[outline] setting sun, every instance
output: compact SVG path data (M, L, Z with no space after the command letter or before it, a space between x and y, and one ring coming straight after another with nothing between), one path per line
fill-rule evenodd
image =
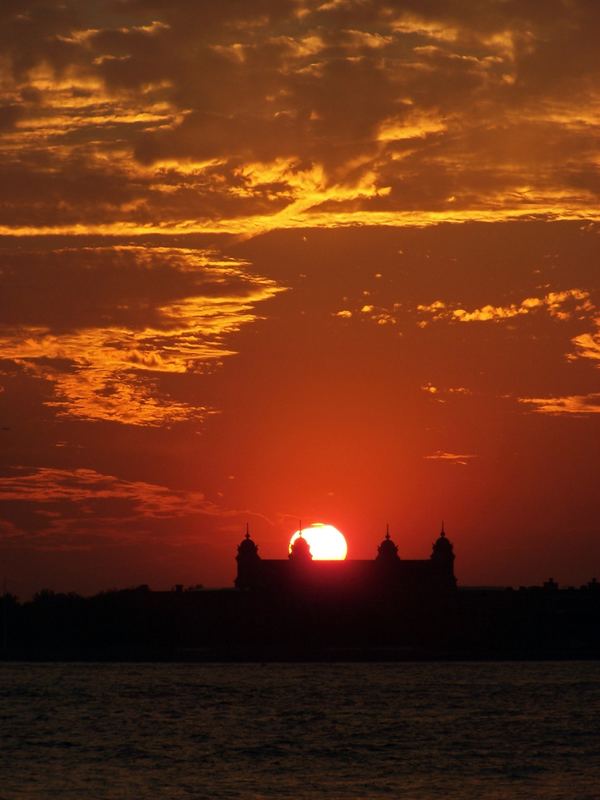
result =
M314 523L309 527L302 530L302 535L306 540L309 546L312 556L314 560L344 560L347 555L347 543L343 534L332 525L320 523ZM300 531L296 531L291 537L289 545L290 551L293 544L300 535Z

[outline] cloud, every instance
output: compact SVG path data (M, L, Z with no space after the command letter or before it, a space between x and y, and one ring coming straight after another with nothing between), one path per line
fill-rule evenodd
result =
M600 393L592 393L583 395L574 395L559 397L531 398L519 398L519 402L533 406L536 412L551 415L560 415L567 414L583 416L600 413Z
M27 537L38 541L42 544L54 542L61 548L67 540L73 546L89 543L98 535L105 539L124 541L148 535L148 526L199 515L216 517L228 514L198 492L174 490L164 486L147 482L126 480L86 468L72 470L50 467L13 470L2 478L0 493L3 509L0 531L4 540Z
M573 359L580 358L589 359L593 361L600 361L600 331L589 333L583 333L573 338L572 341L576 348L575 353L571 356ZM600 320L596 319L596 327L600 329Z
M458 465L464 466L468 465L471 460L478 457L476 454L460 454L439 450L430 455L423 456L424 459L436 461L447 462Z
M502 306L494 306L490 304L470 310L458 307L452 307L440 299L428 304L418 304L417 309L421 314L429 315L433 321L446 320L457 322L499 322L516 317L528 315L540 311L545 311L550 317L560 320L567 320L573 318L585 318L595 310L588 291L577 288L559 291L551 291L540 297L527 297L520 302Z
M41 467L33 471L21 469L16 474L3 476L0 492L3 501L30 502L49 504L66 502L85 505L91 498L100 501L117 499L131 501L131 517L167 517L172 518L195 513L218 513L217 507L207 501L201 493L191 492L175 492L165 487L143 482L121 480L114 476L102 474L92 469L81 469L69 470L46 467Z
M421 328L427 327L431 322L469 323L478 322L489 322L498 323L542 313L555 320L566 322L588 321L596 312L596 307L593 302L589 291L579 288L573 288L564 290L551 290L540 296L529 296L519 302L500 305L487 304L469 309L462 307L459 303L438 299L425 303L414 303L417 326ZM380 299L381 293L376 290L365 290L357 302L356 308L344 308L332 313L338 319L351 319L374 322L380 325L395 325L408 319L406 303L388 301L386 305L374 302L360 303L367 297ZM572 340L576 347L576 354L571 357L597 358L597 343L595 334L586 333L576 336Z
M0 230L19 234L51 231L123 233L217 229L247 233L303 225L435 223L440 220L507 219L535 214L548 218L596 218L600 186L596 178L600 59L596 48L600 17L590 2L507 3L413 2L398 9L378 3L257 0L201 3L124 1L117 4L31 1L2 10L0 80ZM249 164L266 173L282 162L288 165L275 183L247 181Z
M445 403L448 395L462 395L464 396L473 394L471 390L465 387L457 386L459 387L454 387L440 388L429 381L420 387L421 391L433 397L438 402Z
M243 263L191 248L122 246L114 247L78 248L46 252L10 253L4 256L3 281L5 286L3 323L0 327L1 360L21 368L26 374L51 385L53 393L45 402L62 416L146 426L164 425L192 418L201 418L212 411L204 404L181 401L160 387L165 378L201 372L233 353L226 340L243 325L256 320L255 306L281 290L275 282L244 270Z

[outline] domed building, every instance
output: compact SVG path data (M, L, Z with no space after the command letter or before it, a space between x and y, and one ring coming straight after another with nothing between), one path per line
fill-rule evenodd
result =
M310 596L314 598L320 595L378 597L393 595L416 597L442 595L456 590L456 579L454 573L454 551L442 525L442 531L433 545L431 557L420 560L400 558L398 547L391 537L388 525L385 536L379 545L374 559L317 560L313 559L307 539L300 534L293 544L287 559L262 559L258 553L258 548L246 531L245 537L238 547L236 588L253 592L282 595L310 589Z

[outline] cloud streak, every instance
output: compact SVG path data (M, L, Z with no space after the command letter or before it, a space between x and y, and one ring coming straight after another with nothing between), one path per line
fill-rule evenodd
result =
M533 407L533 410L539 413L551 415L566 415L587 416L600 413L600 393L592 393L583 395L571 395L559 397L531 398L519 398L519 402Z
M52 396L44 402L62 416L146 426L170 424L192 418L202 418L212 410L204 405L182 402L161 387L161 380L208 370L235 352L226 344L229 337L257 317L254 307L282 290L274 281L245 272L243 263L218 259L214 254L183 248L125 246L8 256L4 275L6 315L0 329L0 345L3 364L23 369L27 375L52 385ZM11 308L11 291L21 296L20 309ZM32 288L28 300L23 297L23 284L29 280ZM52 289L55 278L67 288L58 292ZM42 291L44 283L56 303L48 304L48 294ZM19 314L10 325L11 314Z
M208 500L201 492L173 490L165 486L143 481L126 480L88 468L68 469L52 467L41 467L33 469L21 468L3 476L0 488L0 497L4 509L0 526L0 535L5 545L25 540L38 549L84 549L92 547L100 542L121 544L163 536L167 528L177 520L189 518L218 518L229 514ZM171 545L191 537L179 533L168 538Z
M517 303L501 306L496 306L489 304L469 310L459 307L453 307L440 299L428 304L419 304L416 309L424 315L429 315L433 321L446 320L463 323L478 322L499 322L541 311L545 312L552 318L560 320L568 320L573 318L584 319L595 309L591 301L589 292L578 288L567 289L569 290L551 291L540 297L528 297Z
M467 466L471 460L479 457L475 454L462 454L441 450L437 450L435 453L423 456L424 459L433 461L446 462L461 466Z

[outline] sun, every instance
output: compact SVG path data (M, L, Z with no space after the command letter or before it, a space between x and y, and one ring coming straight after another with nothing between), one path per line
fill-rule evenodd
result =
M314 523L310 527L302 529L302 534L309 546L313 560L342 560L346 559L347 553L347 543L343 534L332 525L320 523ZM289 545L290 551L292 545L300 535L300 531L296 531L291 537Z

